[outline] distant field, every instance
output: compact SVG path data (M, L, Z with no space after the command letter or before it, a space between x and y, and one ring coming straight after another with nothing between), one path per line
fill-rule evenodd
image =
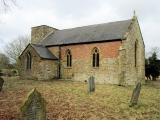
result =
M138 105L132 108L128 106L132 94L133 86L128 87L124 87L113 85L96 85L96 92L90 95L87 92L87 83L79 83L68 81L45 81L47 82L42 81L24 80L20 80L17 78L5 78L5 83L4 88L2 92L0 92L0 120L20 120L20 113L19 109L28 93L32 88L36 87L45 99L47 102L47 115L49 120L90 120L160 120L160 87L155 82L154 84L150 83L142 86L142 90L140 96Z

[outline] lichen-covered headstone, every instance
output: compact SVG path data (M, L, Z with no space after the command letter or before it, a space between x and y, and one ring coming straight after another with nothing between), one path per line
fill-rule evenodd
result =
M3 84L4 82L3 78L0 77L0 91L2 91Z
M95 78L92 76L91 76L88 81L88 92L90 93L95 91Z
M27 99L24 104L21 108L22 120L46 120L46 107L45 103L46 104L45 100L44 100L39 92L35 89L33 89L29 94L27 97Z
M130 100L130 105L129 106L131 107L135 105L137 105L139 96L140 95L141 87L141 83L139 83L141 82L137 83L136 88L134 88L132 95L131 102Z

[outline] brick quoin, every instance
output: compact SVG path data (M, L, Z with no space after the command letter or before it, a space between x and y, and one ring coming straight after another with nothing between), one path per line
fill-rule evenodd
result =
M71 50L72 58L75 59L89 59L92 53L92 50L96 47L97 47L100 53L100 57L103 58L115 58L119 55L119 51L118 51L121 45L121 41L113 41L111 42L95 43L90 44L86 44L70 45L61 47L61 54L62 59L64 58L66 54L66 50L68 49Z

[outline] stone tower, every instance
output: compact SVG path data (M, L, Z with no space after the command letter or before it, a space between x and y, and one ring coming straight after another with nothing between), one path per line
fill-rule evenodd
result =
M31 30L31 43L36 44L43 40L43 38L44 38L51 33L57 30L57 29L46 25L42 25L40 26L32 27Z

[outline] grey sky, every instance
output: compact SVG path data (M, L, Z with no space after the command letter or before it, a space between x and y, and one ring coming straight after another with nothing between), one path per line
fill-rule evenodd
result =
M160 40L159 42L160 36L159 32L160 20L160 8L159 6L160 2L157 0L40 0L17 0L18 7L15 7L10 11L5 14L0 13L0 52L3 52L6 44L21 35L30 34L30 27L44 24L60 29L62 29L85 25L103 23L113 21L125 20L126 19L131 19L133 15L133 11L135 10L138 17L143 36L147 51L153 47L160 47Z

